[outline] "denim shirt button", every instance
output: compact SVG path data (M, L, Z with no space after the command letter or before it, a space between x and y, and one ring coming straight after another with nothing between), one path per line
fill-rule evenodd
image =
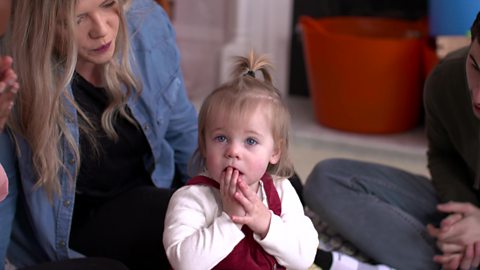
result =
M71 201L69 200L65 200L63 203L64 206L66 207L70 207L71 203Z
M72 158L69 160L69 164L74 165L76 161L75 158Z
M64 240L60 240L62 241L58 241L60 242L58 243L60 247L65 247L66 246L66 242Z
M147 124L146 123L143 127L144 131L148 131L149 129L149 125Z

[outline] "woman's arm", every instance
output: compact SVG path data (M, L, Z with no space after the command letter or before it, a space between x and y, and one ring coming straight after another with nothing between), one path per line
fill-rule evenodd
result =
M9 179L9 193L4 200L0 202L0 265L3 265L5 258L7 249L10 242L10 235L12 228L12 224L16 209L16 204L18 191L17 188L19 180L17 176L17 169L14 145L9 132L10 131L6 130L0 134L0 163L3 167Z

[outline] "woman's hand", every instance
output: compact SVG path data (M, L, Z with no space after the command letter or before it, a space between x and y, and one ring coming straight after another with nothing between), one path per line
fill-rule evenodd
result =
M271 214L270 210L266 207L260 199L255 191L251 190L249 186L243 181L239 179L237 185L239 192L235 192L235 198L242 206L246 213L244 216L233 216L232 219L235 223L247 225L254 233L260 235L261 239L265 238L268 232L270 224L271 218Z
M7 56L2 56L4 57L0 57L0 132L3 131L4 126L7 121L14 104L14 100L19 87L17 80L17 76L11 67L13 61L11 57Z

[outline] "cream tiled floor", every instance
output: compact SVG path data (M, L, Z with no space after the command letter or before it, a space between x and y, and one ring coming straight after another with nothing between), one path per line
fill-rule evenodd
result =
M419 127L407 132L403 133L384 135L369 135L349 133L331 129L322 126L315 122L311 102L308 98L302 97L290 97L287 99L292 116L292 128L290 152L297 172L303 181L304 181L316 163L321 160L336 157L351 158L377 162L390 165L416 173L429 176L426 167L426 139L424 135L423 128Z

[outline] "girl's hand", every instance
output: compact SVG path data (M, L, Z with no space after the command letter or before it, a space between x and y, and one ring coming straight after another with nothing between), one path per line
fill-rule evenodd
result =
M6 174L1 164L0 165L0 202L7 196L8 192L8 179Z
M13 107L15 97L19 87L17 80L17 76L11 67L13 61L11 57L7 56L2 56L4 57L0 57L0 132L3 131L4 126L7 121L11 111Z
M266 207L257 195L257 193L250 189L248 185L244 181L240 180L237 183L238 190L235 194L235 198L242 206L246 213L244 216L232 216L232 219L235 223L247 225L254 233L260 235L261 239L265 238L268 232L270 224L271 218L271 214L270 210Z
M234 195L237 191L237 183L239 179L239 171L233 169L229 167L226 171L222 172L220 182L220 192L222 200L223 206L223 211L229 215L233 221L233 216L245 216L245 211L241 204L234 198Z

